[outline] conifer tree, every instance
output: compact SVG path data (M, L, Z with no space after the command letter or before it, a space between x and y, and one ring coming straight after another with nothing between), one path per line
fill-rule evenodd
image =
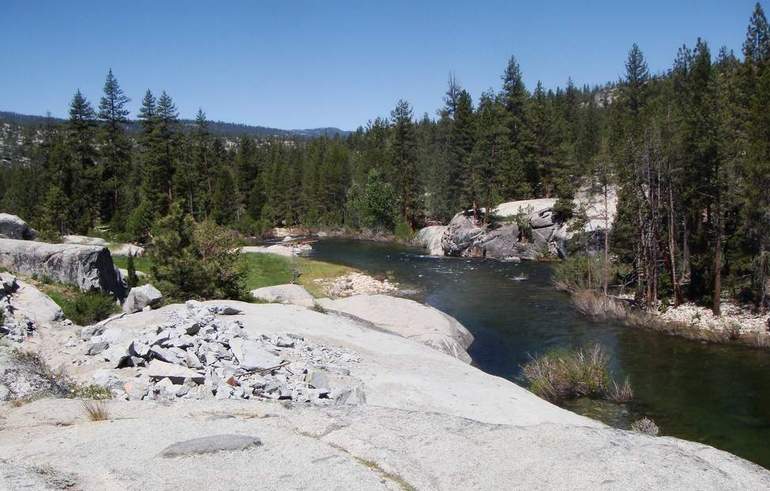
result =
M71 224L76 232L84 234L93 226L98 215L98 198L101 194L101 182L96 160L98 156L95 139L95 113L91 105L78 89L71 102L67 127L67 145L72 159L67 178L69 182L68 189L63 190L71 199Z
M416 139L412 109L408 102L400 99L395 108L391 113L392 129L391 156L391 169L393 173L391 177L395 183L396 191L400 201L400 216L412 229L416 224L419 211L419 200L420 192L417 180L417 166Z
M515 58L511 55L502 78L503 87L500 97L507 114L507 123L511 144L511 168L515 169L511 175L503 178L501 193L505 199L521 198L530 197L539 187L539 175L533 153L532 131L530 126L528 109L530 97L525 87L519 65ZM518 178L518 169L523 169L528 186L524 187L514 180ZM524 197L519 193L529 191Z
M119 215L119 211L124 207L121 202L121 189L124 185L130 169L131 161L131 143L125 132L125 126L128 122L129 111L126 106L130 100L124 93L110 68L107 75L104 86L104 93L100 101L98 117L102 122L102 127L100 132L102 179L104 194L102 201L101 217L106 222L110 222L115 231L121 231L125 218Z

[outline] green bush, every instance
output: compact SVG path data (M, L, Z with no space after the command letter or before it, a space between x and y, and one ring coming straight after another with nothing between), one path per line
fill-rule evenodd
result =
M634 396L628 379L622 385L618 385L611 377L609 371L609 357L604 349L599 345L595 345L590 348L583 348L571 351L565 350L552 351L533 359L522 367L524 376L529 384L530 390L540 397L552 402L559 402L564 400L585 397L611 400L617 402L626 402Z
M394 234L396 238L401 241L407 242L412 240L414 236L414 231L410 225L403 219L399 219L395 226Z
M118 307L115 300L112 296L99 292L72 292L68 294L63 294L59 291L51 291L47 294L60 306L66 318L79 325L85 326L98 322L107 318L118 311Z
M171 300L206 299L219 299L223 298L242 299L247 297L245 286L246 270L239 251L240 241L235 233L208 220L198 223L188 214L184 213L178 204L174 204L167 216L158 221L153 230L153 245L149 252L149 260L154 284Z

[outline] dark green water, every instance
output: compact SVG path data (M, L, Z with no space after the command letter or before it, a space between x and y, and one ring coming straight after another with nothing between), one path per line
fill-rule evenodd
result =
M622 427L641 416L653 418L664 434L709 444L770 468L770 352L730 346L708 345L608 322L594 322L583 317L573 309L566 295L553 289L550 283L550 268L547 264L526 263L516 264L479 260L425 257L420 250L389 244L339 240L325 240L314 244L313 258L352 266L371 273L392 275L395 280L418 288L420 299L454 316L474 334L475 340L469 351L475 365L486 372L520 382L520 365L533 356L555 347L573 347L598 342L604 345L612 355L614 372L617 377L629 376L635 393L634 403L624 406L577 403L571 409ZM517 281L512 278L526 274L527 280Z

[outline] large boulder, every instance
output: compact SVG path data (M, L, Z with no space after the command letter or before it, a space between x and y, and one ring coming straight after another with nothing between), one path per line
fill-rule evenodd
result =
M485 236L485 229L477 224L473 216L465 212L460 212L450 222L441 240L441 245L445 255L450 256L472 255L468 251L472 251L473 247L477 241Z
M60 307L48 296L30 284L17 280L18 287L15 292L12 298L11 303L15 309L39 325L49 325L54 322L59 321L64 319L64 315Z
M5 213L0 213L0 237L12 239L25 240L34 240L37 236L37 232L33 229L23 220L17 216Z
M145 251L143 247L133 244L127 243L121 243L123 244L118 244L111 249L111 254L114 256L140 256L144 255Z
M113 263L109 250L104 247L69 244L52 244L32 241L5 239L0 239L0 266L17 273L25 275L43 277L66 284L73 285L84 291L100 291L112 294L119 298L125 297L125 287L119 272Z
M562 223L556 220L554 214L556 198L545 198L502 203L492 210L493 218L488 225L483 221L485 210L479 210L477 217L470 211L463 211L454 216L442 233L438 245L436 238L442 227L434 226L423 229L419 232L417 242L428 249L431 255L492 258L501 260L516 259L537 259L544 256L563 257L568 254L570 241L578 234L586 234L590 237L589 244L600 244L606 228L611 227L617 210L617 191L613 188L608 190L607 195L587 188L579 190L574 200L575 209L584 213L587 219L582 230L573 230L573 222Z
M347 314L366 321L383 330L424 344L468 363L472 360L466 350L474 341L473 335L457 320L435 308L408 299L383 295L357 295L339 299L321 299L317 302L327 310Z
M141 286L131 288L123 305L123 311L127 313L133 313L141 311L146 307L154 308L161 304L163 297L160 291L151 284L146 284Z
M433 226L429 226L421 229L417 234L414 241L428 250L430 255L444 255L442 244L442 239L446 231L447 227L442 225L437 225Z
M306 307L314 307L314 298L304 287L294 284L285 284L260 288L251 291L251 296L256 299L264 302L290 304Z

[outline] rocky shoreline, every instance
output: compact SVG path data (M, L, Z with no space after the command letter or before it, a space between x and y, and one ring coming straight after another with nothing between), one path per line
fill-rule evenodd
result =
M34 351L52 367L63 367L78 382L105 384L115 397L100 404L103 420L89 421L79 400L42 398L22 404L3 403L0 424L0 487L45 487L54 481L84 489L153 487L159 489L199 486L215 489L238 489L258 483L266 488L447 489L499 489L508 487L592 489L604 482L617 489L683 488L716 489L756 489L770 487L770 472L731 455L701 444L614 429L549 404L511 382L488 374L423 344L375 328L352 317L290 305L221 301L167 306L160 309L119 316L95 329L51 323L23 342L24 349ZM208 368L189 373L159 371L157 354L165 358L176 346L187 354L200 352ZM105 360L110 349L90 355L94 345L107 342L123 355ZM128 354L138 365L116 368L116 362ZM270 356L291 359L257 374L262 365L277 361ZM274 391L266 388L281 376L291 379ZM237 347L238 341L255 343L251 348ZM147 389L135 389L146 379ZM326 358L319 353L340 353ZM265 381L252 384L257 375Z

